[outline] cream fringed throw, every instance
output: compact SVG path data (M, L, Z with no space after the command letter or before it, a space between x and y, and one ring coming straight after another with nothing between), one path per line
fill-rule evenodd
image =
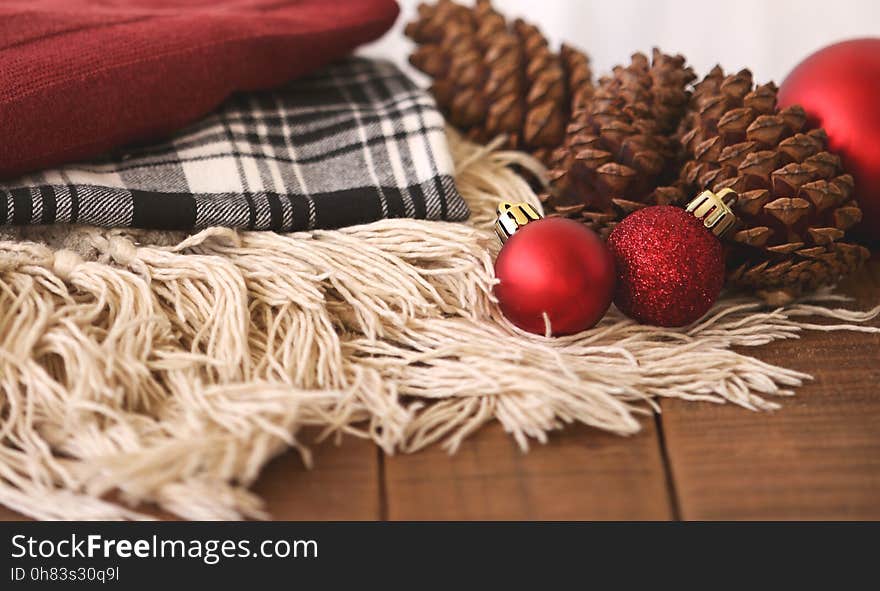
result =
M457 167L457 184L473 210L472 225L408 220L387 220L341 230L283 235L214 229L191 236L84 228L25 228L5 231L0 258L0 502L35 518L136 518L135 503L148 500L184 517L204 519L262 516L260 501L246 490L269 459L291 445L310 458L295 435L302 425L322 426L324 436L348 433L370 438L388 452L417 450L437 441L454 450L467 435L496 418L522 447L575 420L623 435L639 431L638 414L649 413L658 396L736 403L751 409L775 409L774 396L789 395L808 375L764 363L731 348L796 337L804 330L877 330L857 325L879 314L834 308L841 299L827 294L781 309L766 309L753 300L725 299L700 323L680 331L638 326L612 310L597 328L577 336L549 339L522 334L501 319L491 297L493 256L498 246L491 228L498 199L538 202L527 184L506 165L538 166L524 155L478 147L450 136ZM833 319L837 324L815 324L814 318Z

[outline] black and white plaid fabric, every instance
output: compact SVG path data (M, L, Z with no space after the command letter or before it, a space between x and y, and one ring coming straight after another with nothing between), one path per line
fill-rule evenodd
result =
M93 163L68 166L0 184L0 224L82 223L107 227L134 227L156 229L199 229L216 225L245 229L287 231L341 227L385 218L406 217L436 220L460 220L468 217L468 209L452 182L453 165L444 134L444 121L429 94L415 86L399 69L387 62L352 58L274 91L233 95L219 110L164 143L120 152Z

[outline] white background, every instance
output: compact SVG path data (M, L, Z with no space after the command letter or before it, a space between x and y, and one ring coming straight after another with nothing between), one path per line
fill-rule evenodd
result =
M796 64L814 50L835 41L862 36L880 36L880 0L744 0L713 2L708 0L495 0L494 6L507 15L524 17L540 26L551 42L567 41L586 51L591 57L594 74L599 75L618 63L628 62L630 54L636 51L648 52L656 45L666 52L684 54L698 74L702 75L718 62L730 72L747 66L755 75L756 81L775 80L778 84ZM394 29L379 42L367 48L364 53L390 58L399 64L405 64L412 45L402 34L403 25L413 18L418 0L398 0L403 11Z

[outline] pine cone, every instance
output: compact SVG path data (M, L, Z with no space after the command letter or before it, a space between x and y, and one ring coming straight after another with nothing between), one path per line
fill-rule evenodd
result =
M509 25L504 17L492 7L488 0L479 0L472 9L447 0L439 0L436 4L419 6L419 18L406 27L406 34L420 46L410 55L410 63L433 78L432 93L451 123L463 130L470 139L484 143L502 134L507 136L507 147L531 151L543 160L549 157L551 150L562 143L572 111L586 101L592 92L591 74L587 55L564 45L559 54L552 52L546 39L536 27L520 19Z
M649 205L676 203L681 192L673 188L658 189L658 184L667 183L677 175L675 164L677 145L673 136L688 104L687 86L695 77L683 57L666 55L655 49L651 62L644 54L634 54L630 66L614 68L612 75L601 79L591 99L584 101L567 129L565 144L553 153L550 163L550 191L542 196L548 213L581 220L604 236L624 217L633 211Z
M678 184L666 191L678 190L684 195L695 195L706 187L716 191L728 187L738 192L739 198L733 207L741 222L741 227L730 235L728 284L755 291L773 303L786 303L801 293L836 281L864 263L870 255L865 248L843 241L846 231L861 220L861 210L853 199L853 177L842 170L840 157L828 151L826 133L820 128L809 128L804 111L798 105L779 110L776 104L776 86L770 83L755 87L748 69L727 77L717 66L694 89L687 114L680 129L684 160Z

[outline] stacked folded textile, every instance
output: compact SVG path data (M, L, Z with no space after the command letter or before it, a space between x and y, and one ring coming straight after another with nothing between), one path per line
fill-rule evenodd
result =
M444 131L444 122L431 97L390 63L351 57L273 91L234 94L215 112L162 143L115 152L94 162L41 171L0 185L0 224L80 223L108 227L133 227L159 229L199 229L212 226L281 231L334 228L388 218L406 217L439 220L460 220L468 217L467 207L455 188L452 177L453 167Z

